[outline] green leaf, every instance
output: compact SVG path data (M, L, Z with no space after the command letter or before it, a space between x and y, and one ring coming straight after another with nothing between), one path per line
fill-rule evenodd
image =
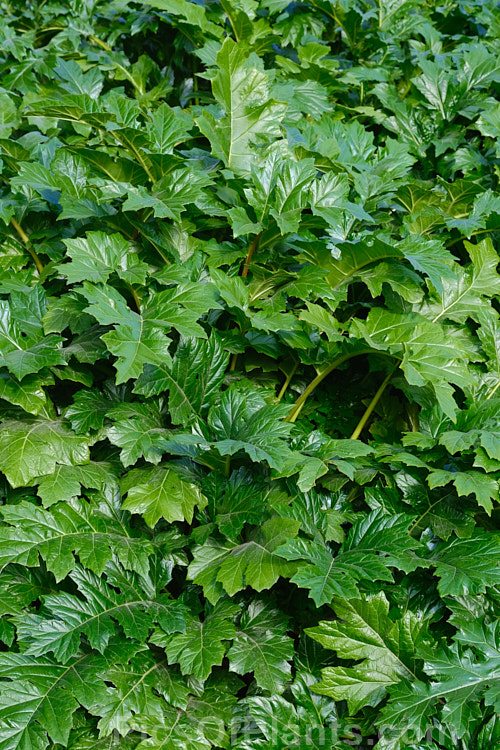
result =
M301 319L312 325L317 327L320 331L325 333L329 341L340 341L342 338L339 322L325 308L313 303L306 302L307 310L303 310L300 315Z
M171 708L167 708L160 723L147 715L139 715L129 723L138 731L150 735L136 746L137 750L177 750L180 746L189 750L204 750L212 746L205 736L197 720L192 718L191 715Z
M144 364L159 363L170 359L169 348L170 340L161 330L151 327L140 318L135 320L133 326L121 325L113 331L105 334L102 338L110 352L118 358L116 365L117 375L116 384L127 382L130 378L137 378L142 372Z
M88 439L73 432L64 421L33 418L25 421L18 420L4 421L0 426L0 469L13 487L27 485L40 475L53 473L57 464L71 465L89 462L89 446Z
M331 174L325 175L319 180L313 180L311 187L311 209L314 214L320 216L328 223L336 226L339 219L339 211L345 208L347 199L349 192L349 185L346 175Z
M407 473L401 472L398 477L398 485L402 490L405 503L411 506L416 516L412 526L414 533L417 528L421 532L429 528L442 539L447 540L453 533L462 538L469 537L474 528L474 518L470 507L450 492L440 493L430 492L424 483Z
M169 523L186 520L191 523L195 507L202 509L206 506L207 500L196 485L182 479L173 465L167 465L150 469L134 469L124 476L121 483L121 492L128 495L122 505L123 509L142 514L149 526L153 528L160 518L165 518Z
M326 544L316 541L307 541L303 539L294 539L278 549L276 553L288 560L305 561L290 580L299 586L308 588L317 607L330 602L334 595L355 597L359 596L358 582L364 580L381 580L393 582L391 568L395 566L408 572L424 564L412 551L420 545L416 541L410 538L407 531L411 521L408 516L398 515L390 516L377 509L363 519L358 520L349 533L347 540L342 549L336 556Z
M170 361L169 346L170 340L154 322L131 310L126 306L124 298L110 286L104 289L89 284L85 281L83 291L91 305L85 309L104 325L116 324L116 329L101 336L109 351L117 357L116 367L118 376L116 380L117 384L125 382L131 378L136 378L141 374L144 364L161 364L164 360Z
M476 498L479 505L483 507L490 516L493 508L492 499L498 502L499 498L498 489L498 482L487 475L477 471L461 472L454 472L443 470L434 470L428 476L429 487L432 489L438 486L444 486L452 481L455 486L459 496L465 496L473 494Z
M2 654L0 661L0 673L4 687L0 699L0 719L2 726L0 737L3 747L11 749L32 748L36 750L48 747L47 735L55 742L66 746L73 724L73 714L80 705L89 706L91 701L105 697L105 683L98 675L98 668L89 654L81 654L64 666L49 657L36 657L11 652Z
M463 323L469 317L477 318L482 312L484 303L484 297L493 294L498 284L499 277L496 269L500 260L489 237L478 244L464 243L471 258L471 264L459 272L457 281L443 279L443 292L438 298L437 294L425 311L431 315L433 320L448 319Z
M2 508L2 516L6 525L0 529L0 558L2 566L12 563L33 567L38 566L39 554L58 580L62 580L68 573L76 568L78 563L74 555L78 555L81 564L100 575L104 571L106 564L116 556L125 568L146 575L148 570L148 555L153 552L150 542L131 536L119 521L84 501L75 499L58 505L46 511L26 501Z
M82 486L95 489L101 489L107 484L112 485L116 483L116 477L115 472L110 464L92 462L78 466L58 465L53 474L45 475L39 479L37 492L45 508L55 503L67 501L80 494Z
M229 277L218 269L214 269L211 273L212 277L217 285L219 293L222 298L229 306L239 308L243 310L247 309L249 301L249 292L243 280L238 277Z
M453 729L456 737L463 737L473 720L482 716L477 702L486 693L485 699L487 704L493 705L497 703L498 683L500 676L500 656L497 625L491 627L477 622L463 627L457 639L466 643L467 650L462 655L455 646L432 653L426 652L425 669L434 681L427 685L421 682L412 685L405 683L391 691L391 700L383 711L383 719L399 728L398 721L404 713L406 722L414 729L416 739L421 739L426 730L430 716L439 708L444 722ZM401 736L401 730L394 732L393 741ZM480 654L481 658L477 658L470 645Z
M47 403L47 396L43 386L53 385L54 381L52 374L41 375L27 375L21 380L19 380L5 371L0 373L0 398L5 400L12 404L19 405L26 411L37 416L43 410Z
M177 108L173 109L164 102L151 114L151 121L148 125L148 133L153 151L157 153L168 154L172 153L174 148L189 137L189 131L192 125L191 120L183 111ZM193 11L196 12L196 6L193 6Z
M488 388L487 397L489 398L494 395L500 384L500 328L498 322L498 315L489 308L487 313L485 308L481 315L481 324L478 330L478 334L482 348L487 356L488 376Z
M456 274L458 270L450 257L450 255L439 239L431 239L418 235L411 234L398 244L398 249L412 266L417 271L423 272L428 276L435 288L439 293L443 293L443 283L442 279L456 279Z
M473 385L474 379L472 372L465 366L471 355L471 350L466 348L466 342L458 333L444 330L436 321L429 322L416 315L409 314L401 315L377 308L371 311L366 323L357 321L352 328L352 333L365 339L369 345L377 349L384 349L403 359L401 366L409 383L421 387L431 383L439 404L444 412L451 418L455 419L456 409L451 384L463 387Z
M120 574L113 576L113 569L108 567L109 583L89 571L75 567L72 576L82 598L63 592L44 597L45 615L33 614L22 618L16 623L20 640L25 642L27 655L39 656L52 652L57 660L65 664L78 652L81 636L86 635L92 647L103 653L115 631L115 620L122 627L126 637L142 641L147 637L151 625L156 622L167 632L183 631L185 624L185 608L146 584L144 589L133 579L126 578ZM116 583L121 585L118 594Z
M65 364L60 345L63 338L54 334L43 335L40 318L39 326L30 329L27 325L27 321L16 319L11 308L7 302L0 300L0 364L6 367L20 381L27 375L38 372L45 367Z
M173 668L167 667L165 659L156 659L150 651L142 651L131 658L129 662L111 665L104 673L106 680L112 683L115 688L109 689L100 706L94 705L101 717L98 725L101 735L107 736L115 732L125 735L129 732L130 721L136 714L144 714L161 722L166 704L164 698L175 705L184 707L187 703L188 689L181 677Z
M0 138L9 138L12 132L19 124L19 118L17 113L17 109L12 99L7 95L9 94L3 92L0 96Z
M257 745L258 739L252 740L255 746L262 747L268 750L272 747L278 750L284 750L289 747L296 747L304 750L308 747L318 750L327 742L330 747L341 746L337 744L337 729L333 718L333 726L329 725L328 719L324 719L325 727L319 718L318 706L314 704L306 709L291 702L279 695L270 697L252 696L247 700L249 713L266 739L264 743Z
M88 232L85 239L81 238L65 240L68 255L72 258L71 262L60 265L60 270L67 278L69 283L85 281L94 282L106 282L112 272L126 269L126 260L129 249L128 244L120 234L107 234L103 232Z
M423 59L418 63L423 73L412 80L415 86L427 100L429 106L434 109L439 113L443 120L452 120L456 112L458 96L450 74L442 68L438 62Z
M296 536L299 528L299 521L276 517L268 520L258 529L250 535L248 541L238 545L222 545L214 540L209 540L206 544L195 549L194 558L188 569L189 579L203 586L206 597L215 602L220 598L222 587L230 596L249 585L257 591L267 589L274 585L280 576L286 577L293 573L295 566L276 554L276 549L287 540Z
M440 579L438 586L441 596L450 596L474 595L484 592L487 586L497 586L500 579L500 564L498 558L498 551L500 543L500 537L494 534L477 531L474 536L468 539L456 539L439 543L429 559L432 565L436 567L436 574Z
M238 610L237 606L226 600L218 603L212 611L208 613L202 623L197 620L188 621L185 633L177 634L166 638L160 634L154 637L155 642L165 647L167 657L170 663L179 663L182 674L191 675L202 680L206 680L215 665L220 665L228 647L227 641L231 640L235 634L233 619Z
M208 340L202 340L193 338L181 339L176 350L171 368L165 364L161 367L147 366L136 382L133 391L148 396L157 395L169 390L169 409L173 423L186 426L197 416L204 416L223 382L229 358L228 353L224 351L219 337L214 331Z
M73 403L66 409L66 416L70 422L73 430L77 433L86 433L93 429L100 429L103 427L106 415L117 403L112 392L103 393L97 389L83 390L77 391L73 398Z
M123 211L137 211L148 208L153 209L154 216L161 218L167 218L177 221L181 221L181 215L188 204L200 201L205 195L204 188L212 184L212 180L207 176L187 169L175 169L157 181L151 191L141 186L129 188L127 200L123 204Z
M167 11L175 16L180 16L182 20L193 26L218 37L222 37L222 29L218 26L208 21L205 8L187 0L154 0L149 4L155 8Z
M248 58L243 49L228 37L217 55L217 70L212 80L212 89L214 97L223 109L224 115L218 119L210 112L204 111L202 115L196 118L197 125L210 142L213 154L224 162L227 167L237 172L247 172L255 155L253 145L271 136L280 135L279 124L286 111L286 105L276 102L270 98L268 76L259 64Z
M246 611L242 615L237 633L228 654L230 669L238 674L243 675L253 671L257 683L260 688L270 691L273 695L283 692L287 679L291 673L291 667L290 662L293 656L293 646L292 639L285 634L287 622L279 611L274 610L257 600L251 603Z
M239 206L229 209L227 213L233 230L233 236L236 238L241 235L256 234L262 229L262 225L260 223L256 223L251 220L243 207Z
M156 405L136 403L130 404L123 403L110 410L108 415L115 420L114 424L107 429L107 436L113 444L121 448L120 459L124 467L132 465L141 457L152 463L159 463L163 452L163 445L168 433L164 428L161 414Z
M300 223L301 213L309 204L309 189L312 182L316 177L316 172L313 159L305 159L298 162L286 161L277 179L270 213L276 220L282 234L297 232ZM319 203L322 197L320 187L319 193L315 198Z
M259 481L253 477L251 471L242 467L239 470L233 471L224 489L224 499L217 498L216 511L217 509L216 522L221 533L231 539L236 539L246 523L257 524L262 520L265 509L269 501L273 496L273 488L268 486L267 482Z
M267 461L270 466L279 470L290 456L290 450L283 439L290 433L291 426L281 419L288 414L288 407L277 405L263 405L256 403L253 407L241 392L227 389L222 395L220 404L211 408L208 418L208 423L212 429L215 439L214 444L221 455L232 455L242 450L254 461Z
M350 711L354 713L365 705L375 705L383 699L389 687L403 680L414 680L418 655L418 646L425 636L425 628L416 615L409 612L395 622L389 616L389 604L384 594L380 593L358 599L347 600L335 597L332 604L339 621L322 622L316 627L307 629L307 634L326 648L335 651L340 659L353 659L360 662L352 667L328 667L322 670L322 681L313 687L314 691L338 700L347 700Z
M89 3L0 3L0 232L0 750L341 750L353 744L387 750L491 750L500 743L499 627L500 329L499 305L500 23L495 0L432 3L404 0L295 3L288 0L164 0Z

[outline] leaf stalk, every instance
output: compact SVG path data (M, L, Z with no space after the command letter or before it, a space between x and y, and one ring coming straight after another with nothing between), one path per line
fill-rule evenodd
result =
M368 353L372 351L371 349L366 349L355 353L351 353L343 355L335 360L314 378L299 397L295 403L290 414L284 420L290 422L295 422L299 415L307 399L321 382L332 372L345 362L355 356Z
M352 441L358 439L377 405L392 377L394 373L399 366L399 361L386 377L371 400L369 404L357 425L351 436Z
M134 303L137 309L137 311L140 315L141 309L141 301L137 293L132 284L126 282L127 287L129 290L134 301Z
M262 232L256 235L249 249L242 269L240 274L242 278L246 278L248 274L251 261L255 251L258 245Z
M25 232L19 223L12 217L10 221L12 225L17 232L26 247L32 258L34 262L39 273L42 273L44 266L34 248L31 242L29 236Z
M288 374L278 395L275 403L279 403L282 399L286 392L297 369L299 364L298 360L292 368Z
M345 362L354 357L372 353L376 353L398 359L398 367L401 360L399 357L388 352L376 351L367 348L359 351L343 355L335 360L313 379L296 401L290 413L284 420L292 423L296 421L307 399L321 382L332 372Z

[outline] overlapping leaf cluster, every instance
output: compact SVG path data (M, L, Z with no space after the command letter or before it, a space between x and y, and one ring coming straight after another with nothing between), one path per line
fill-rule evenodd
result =
M4 750L81 750L116 747L138 750L345 748L487 750L500 742L500 542L498 505L500 472L500 190L500 15L495 0L289 2L285 0L128 0L22 3L0 2L0 497L0 747Z

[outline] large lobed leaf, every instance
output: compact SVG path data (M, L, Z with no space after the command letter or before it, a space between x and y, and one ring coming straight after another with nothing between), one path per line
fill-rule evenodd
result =
M0 120L0 750L262 750L365 747L396 750L490 750L500 742L498 674L500 415L499 230L498 160L500 156L499 31L497 0L433 4L407 0L291 3L284 0L106 2L3 4L0 10L1 71Z

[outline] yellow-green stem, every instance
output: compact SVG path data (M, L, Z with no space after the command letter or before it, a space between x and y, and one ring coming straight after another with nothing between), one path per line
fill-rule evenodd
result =
M296 401L291 412L285 420L289 422L295 422L307 399L321 382L333 371L346 361L355 356L368 353L372 351L370 348L353 353L343 355L335 360L313 379Z
M384 380L373 397L357 425L351 436L352 441L358 439L385 390L388 384L399 364L399 362L391 371Z
M13 218L11 218L11 223L14 228L17 232L25 245L33 260L36 266L39 273L42 273L44 267L31 242L28 236L24 231L19 223Z
M228 13L227 12L227 17L229 22L236 42L238 42L239 38L232 18L230 14Z
M323 8L319 6L312 0L311 1L311 5L332 19L340 28L345 34L348 41L350 47L353 48L353 40L349 34L346 28L342 23L336 14L332 11L328 11Z
M140 151L132 146L128 146L120 141L120 140L112 130L108 132L114 139L134 156L143 168L147 175L151 183L154 184L156 180L148 166L146 161L141 154Z
M141 302L139 297L136 291L132 285L132 284L126 282L127 287L129 290L131 294L138 312L139 314L141 311Z
M198 94L197 66L197 60L193 55L192 60L192 64L193 84L194 102L197 107L199 105L200 101Z
M236 368L237 364L238 356L238 352L234 352L231 358L229 370L230 372L234 372Z
M460 242L464 241L470 241L472 238L484 233L490 233L496 231L494 228L489 228L485 229L481 229L473 233L467 238L462 236L454 240L445 246L448 248L452 247Z
M279 393L277 397L277 404L281 401L286 392L293 377L298 367L299 362L296 362L291 370L287 376Z
M110 51L113 49L103 41L97 37L93 35L89 35L89 41L99 46L106 51Z
M486 400L489 400L495 393L500 386L500 379L495 386L491 389L489 393L486 397Z

